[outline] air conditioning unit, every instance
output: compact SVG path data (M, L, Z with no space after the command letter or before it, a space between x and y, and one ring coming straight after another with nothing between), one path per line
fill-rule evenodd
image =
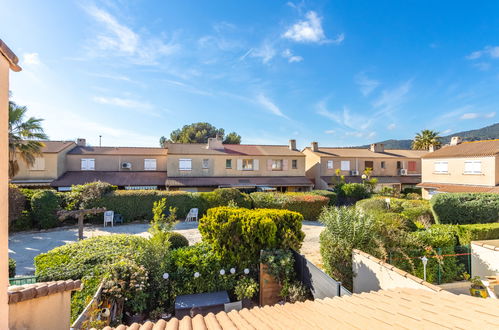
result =
M359 176L359 171L355 170L353 170L349 173L351 173L351 176Z
M400 175L407 175L408 173L407 169L400 169Z
M132 164L129 162L124 162L121 164L121 168L124 169L130 169L132 168Z

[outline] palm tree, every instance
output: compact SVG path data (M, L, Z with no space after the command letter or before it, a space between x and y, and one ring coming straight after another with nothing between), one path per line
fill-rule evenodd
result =
M9 177L12 178L19 172L19 166L17 158L18 157L24 161L29 167L33 165L37 156L41 154L41 149L44 145L43 142L36 140L44 140L48 139L41 125L42 119L31 117L25 120L27 109L25 106L20 106L9 100Z
M432 145L436 148L440 147L441 145L440 139L439 132L434 131L425 129L426 130L423 130L419 133L417 133L412 143L412 149L417 150L429 150L430 146Z

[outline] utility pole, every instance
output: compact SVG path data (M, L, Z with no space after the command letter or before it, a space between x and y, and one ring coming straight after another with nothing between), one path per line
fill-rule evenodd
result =
M99 147L101 147L101 143L102 135L99 135Z

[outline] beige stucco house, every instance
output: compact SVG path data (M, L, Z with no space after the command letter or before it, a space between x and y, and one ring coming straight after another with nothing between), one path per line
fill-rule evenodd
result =
M422 157L422 182L418 186L423 187L423 198L430 199L432 195L440 193L465 192L492 192L499 193L499 140L491 140L460 143L460 138L453 137L450 145L442 148L433 152L428 153Z
M289 145L248 145L222 144L222 141L216 138L210 138L207 144L188 144L172 143L168 144L168 156L167 160L168 178L166 186L170 190L199 191L209 191L221 187L234 187L249 191L254 190L305 191L309 190L313 184L305 177L305 156L296 148L296 140L290 140Z
M46 187L50 187L50 184L64 173L66 172L66 154L76 146L76 143L72 141L42 141L43 145L40 155L36 157L35 162L32 166L28 166L20 157L17 157L19 166L19 172L15 177L11 179L11 183L15 184L22 187L31 187L35 188Z
M118 186L119 189L164 189L167 176L167 149L161 148L139 147L99 147L87 146L85 139L78 139L76 147L73 148L66 154L65 161L66 172L51 184L60 191L65 191L70 190L71 186L88 183L96 181L103 181Z
M302 151L306 158L306 175L315 182L315 189L327 189L332 187L337 176L337 171L345 177L346 182L354 182L358 183L362 182L362 174L366 168L372 169L371 178L376 178L378 181L378 189L385 185L399 190L406 187L414 186L421 182L421 157L427 152L412 150L385 150L383 144L373 144L368 148L343 148L319 147L318 142L312 142L311 146L306 148Z

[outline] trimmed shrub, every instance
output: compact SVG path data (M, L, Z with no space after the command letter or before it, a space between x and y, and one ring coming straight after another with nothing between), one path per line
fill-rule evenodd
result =
M171 232L169 237L170 247L172 249L176 249L189 246L189 242L187 238L181 234L176 232Z
M363 210L365 212L384 212L388 211L388 207L387 203L384 198L371 198L367 199L364 199L359 201L355 204L356 208Z
M18 187L9 183L9 192L8 190L9 196L9 227L18 220L21 216L23 210L25 210L26 203L26 199L24 195Z
M422 192L422 188L414 187L407 187L401 190L402 194L408 195L409 194L415 194L419 195L419 198L421 198Z
M12 258L9 257L8 264L8 275L10 278L15 277L16 273L16 261Z
M42 190L37 192L32 196L31 201L32 216L34 221L40 228L45 229L52 228L58 226L60 222L57 217L57 212L60 208L60 202L58 197L56 193L52 190Z
M249 195L253 201L253 207L257 209L263 208L272 209L283 209L298 212L307 220L317 220L318 217L323 207L327 206L329 202L329 198L315 194L303 193L286 193L288 194L276 193L256 192Z
M445 224L463 224L484 223L499 222L499 194L489 193L453 193L451 194L438 194L433 196L430 202L436 223Z
M456 226L457 228L457 233L459 240L459 245L466 245L475 240L484 240L499 239L499 223L488 223L486 224L474 224L460 225Z
M327 190L313 190L307 193L309 193L310 194L322 196L329 198L329 202L328 204L329 206L333 206L337 205L337 195L335 192Z
M343 183L336 186L335 189L339 197L343 204L353 204L357 201L370 197L371 193L369 189L366 185L358 183Z
M279 248L299 250L305 235L301 229L303 218L301 214L286 210L262 209L250 210L241 208L219 207L210 209L205 216L200 219L199 228L203 241L208 243L224 263L235 266L239 269L256 265L258 261L261 249Z
M72 186L71 192L65 194L67 197L67 208L72 210L77 209L84 209L91 208L101 197L107 193L117 189L117 187L105 182L98 181L82 185L76 185Z
M243 193L239 190L235 188L220 188L216 189L212 192L201 194L201 197L206 200L207 204L207 208L211 208L221 206L227 206L231 201L239 207L248 208L252 208L252 203L251 199L248 194Z

